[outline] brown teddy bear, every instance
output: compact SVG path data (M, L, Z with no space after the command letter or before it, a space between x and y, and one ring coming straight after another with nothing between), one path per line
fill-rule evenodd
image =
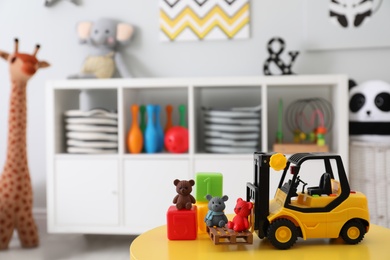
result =
M190 209L192 208L192 204L196 203L196 201L194 197L190 194L192 191L192 186L194 186L195 182L194 180L190 180L188 181L175 179L173 183L176 187L176 190L178 194L174 197L173 202L178 210L185 209Z

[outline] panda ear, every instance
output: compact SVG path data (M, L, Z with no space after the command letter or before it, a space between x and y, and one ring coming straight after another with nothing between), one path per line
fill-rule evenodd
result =
M354 87L358 85L357 84L353 79L349 79L349 83L348 81L349 85L349 90Z

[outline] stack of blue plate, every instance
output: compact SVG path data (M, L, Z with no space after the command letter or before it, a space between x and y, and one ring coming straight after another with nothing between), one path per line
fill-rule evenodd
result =
M90 154L113 153L117 153L118 147L118 133L117 113L108 111L103 109L94 109L85 112L80 110L69 110L64 113L65 119L66 141L68 153L83 153Z
M203 107L204 131L204 143L206 152L215 153L251 153L259 150L260 129L261 115L261 106L257 106L255 107L238 107L223 109Z

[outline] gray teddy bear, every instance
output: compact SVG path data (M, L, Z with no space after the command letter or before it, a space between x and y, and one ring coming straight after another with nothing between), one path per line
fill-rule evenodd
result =
M208 194L205 198L209 201L208 204L208 208L209 210L204 220L207 226L210 227L216 226L219 227L223 227L227 224L228 220L226 216L223 212L226 206L224 202L228 200L228 195L224 195L222 198L218 197L212 197L212 196Z

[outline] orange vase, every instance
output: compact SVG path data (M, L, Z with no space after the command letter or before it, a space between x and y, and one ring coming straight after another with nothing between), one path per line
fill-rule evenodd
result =
M128 133L127 140L127 147L129 152L132 153L139 153L142 151L143 145L143 135L138 123L138 119L139 107L138 105L132 105L131 107L132 119L132 123Z

